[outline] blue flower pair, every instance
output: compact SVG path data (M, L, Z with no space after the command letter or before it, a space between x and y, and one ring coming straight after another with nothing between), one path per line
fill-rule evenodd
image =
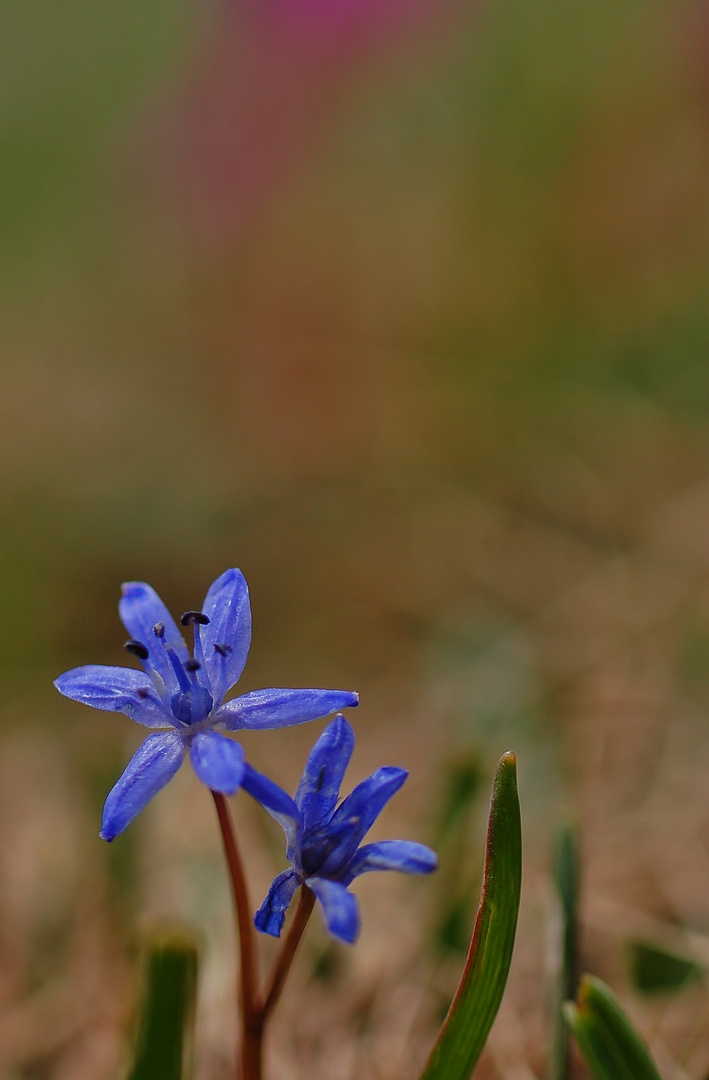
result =
M407 777L404 770L384 767L357 787L337 809L339 787L355 743L352 729L342 715L335 718L315 745L294 800L245 761L242 746L222 732L285 727L306 722L358 704L356 693L338 690L270 688L223 700L242 674L252 637L248 589L241 571L230 568L211 585L201 610L184 612L180 624L193 627L194 645L191 655L177 625L156 592L144 582L125 583L118 611L130 636L125 648L141 662L142 669L89 665L66 672L54 684L63 695L101 710L124 712L136 722L155 731L147 737L106 799L100 835L109 842L119 835L177 771L188 754L197 777L211 789L229 796L242 786L282 823L288 840L287 855L293 867L277 878L255 920L259 930L279 935L286 910L299 884L310 886L322 906L330 933L346 941L354 941L358 928L357 903L346 887L359 874L371 869L395 869L422 874L435 868L435 855L421 845L396 840L358 847L382 808Z

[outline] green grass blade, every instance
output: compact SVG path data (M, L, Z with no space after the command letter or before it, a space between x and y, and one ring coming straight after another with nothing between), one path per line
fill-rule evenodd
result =
M493 782L482 893L467 960L459 986L420 1080L468 1080L476 1064L498 1010L506 983L513 950L521 892L521 825L516 776L516 756L509 751L499 761Z
M567 1080L569 1073L569 1035L562 1011L563 1003L575 997L578 977L578 906L580 871L579 847L577 829L571 822L566 822L559 828L555 853L553 877L558 903L559 964L553 1006L551 1029L551 1050L547 1074L549 1080Z
M602 981L586 974L582 979L576 1004L568 1002L563 1013L596 1080L662 1080L646 1045L626 1016L616 998Z
M148 946L143 999L139 1017L136 1051L132 1068L128 1075L128 1080L185 1080L187 1073L186 1060L191 1049L194 1021L198 957L195 942L182 932L168 931L154 935Z

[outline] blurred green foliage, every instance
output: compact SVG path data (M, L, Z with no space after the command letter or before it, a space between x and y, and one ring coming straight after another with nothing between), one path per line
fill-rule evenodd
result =
M643 994L660 994L675 991L701 975L703 968L693 960L677 955L657 946L642 942L631 942L629 946L630 972L634 987Z
M622 1008L612 991L598 978L585 974L581 981L577 1003L568 1002L565 1011L567 1021L596 1080L662 1080L647 1046Z
M192 1052L198 961L198 951L194 941L186 932L162 931L154 932L146 949L145 982L139 1017L139 1023L134 1060L129 1075L129 1080L183 1080L191 1074L187 1061Z
M567 820L559 826L554 850L553 873L556 906L554 922L554 929L557 936L555 947L557 951L554 975L555 981L550 1022L550 1041L547 1074L548 1080L565 1080L572 1075L568 1033L563 1014L564 1003L575 998L579 972L579 946L580 926L579 911L581 862L578 830L575 824Z
M8 270L33 258L43 259L59 243L64 260L70 258L82 236L82 224L97 211L97 188L104 155L111 150L114 125L121 127L139 112L148 95L158 90L179 57L184 56L188 30L193 23L185 4L168 4L161 0L139 3L129 0L114 10L107 11L85 0L71 0L59 7L44 0L29 7L16 0L3 4L3 31L0 49L0 159L3 163L0 173L0 271L7 289Z

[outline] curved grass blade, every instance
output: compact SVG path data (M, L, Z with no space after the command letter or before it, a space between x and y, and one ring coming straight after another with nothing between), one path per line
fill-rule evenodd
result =
M567 1002L564 1011L565 1018L575 1037L586 1061L597 1080L662 1080L645 1043L626 1016L618 1001L606 984L596 977L585 975L581 981L577 1003Z
M499 760L493 781L482 892L467 960L456 994L420 1080L468 1080L476 1064L498 1010L506 983L513 950L521 892L521 823L516 777L516 756L509 751Z
M183 932L163 931L156 934L148 944L143 998L139 1019L137 1043L133 1066L127 1080L185 1080L187 1073L186 1061L191 1047L194 1023L198 956L195 942Z

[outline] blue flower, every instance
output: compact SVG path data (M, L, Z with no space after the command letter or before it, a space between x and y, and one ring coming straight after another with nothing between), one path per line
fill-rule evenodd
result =
M250 790L282 825L286 834L288 859L292 867L277 876L255 918L256 927L264 933L280 936L286 912L299 885L305 885L312 890L321 906L329 933L347 943L354 943L359 931L359 914L356 898L347 888L358 875L371 870L394 870L419 874L428 873L437 868L437 857L431 849L419 843L399 840L379 841L360 846L363 839L387 802L403 784L408 774L402 768L382 767L362 782L337 806L340 786L354 747L354 730L341 714L328 725L312 750L293 802L271 783L251 770ZM280 793L280 800L275 796L274 789Z
M270 688L251 692L224 702L225 696L243 673L251 640L251 618L248 589L242 572L232 568L221 575L209 588L201 611L188 611L181 616L182 626L193 625L194 645L192 657L173 618L155 591L145 582L124 583L119 608L120 616L130 636L125 648L141 662L142 669L89 665L68 671L53 683L63 695L97 709L123 712L142 726L158 730L147 737L106 799L100 835L109 842L119 835L160 789L172 778L188 753L197 776L212 790L231 795L242 785L248 787L250 774L241 745L220 731L278 728L314 720L344 707L357 706L357 694L338 690Z

